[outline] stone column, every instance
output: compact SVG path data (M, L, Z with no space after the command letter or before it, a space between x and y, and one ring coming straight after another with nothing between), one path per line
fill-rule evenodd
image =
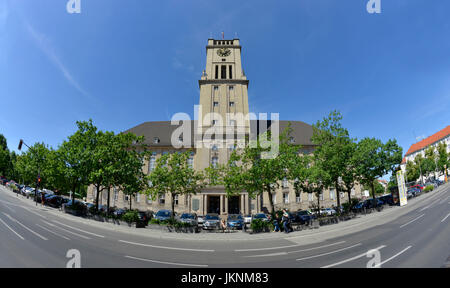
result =
M224 196L225 206L225 213L229 214L227 213L229 213L228 206L228 197Z

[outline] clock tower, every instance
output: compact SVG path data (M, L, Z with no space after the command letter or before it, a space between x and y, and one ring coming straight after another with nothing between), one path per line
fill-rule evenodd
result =
M248 97L248 88L249 82L246 77L242 68L241 59L241 48L239 39L227 40L208 39L208 44L206 47L206 68L203 72L199 81L200 95L200 107L199 116L203 119L202 123L198 118L199 130L203 135L207 135L212 133L214 139L220 139L210 144L210 148L205 151L199 151L204 149L200 149L197 154L202 158L208 157L209 161L199 163L209 163L213 165L226 163L234 147L232 141L224 141L231 138L227 133L239 134L242 138L249 134L249 122L247 117L249 112ZM223 133L223 137L220 137L219 133Z

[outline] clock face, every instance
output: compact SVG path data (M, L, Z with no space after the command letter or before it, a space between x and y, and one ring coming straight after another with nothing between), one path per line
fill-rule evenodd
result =
M230 55L231 54L231 50L227 48L221 48L217 50L217 54L221 57L226 57Z

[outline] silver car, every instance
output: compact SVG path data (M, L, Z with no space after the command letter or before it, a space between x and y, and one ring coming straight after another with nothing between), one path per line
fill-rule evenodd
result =
M198 224L198 219L196 214L194 213L184 213L180 216L179 221L183 223L188 223L193 226L197 226Z
M220 226L220 218L218 214L207 214L204 219L203 228L203 229L207 230L218 229Z

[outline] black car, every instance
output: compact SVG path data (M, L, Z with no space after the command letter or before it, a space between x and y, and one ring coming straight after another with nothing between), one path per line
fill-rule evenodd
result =
M68 203L70 200L61 196L57 195L52 195L47 198L45 198L45 204L51 207L58 208L60 208L64 203Z
M147 226L150 219L147 213L147 212L138 211L138 218L136 222L136 227L145 227Z
M297 223L299 223L303 225L305 224L309 224L312 219L313 221L314 217L315 216L308 211L304 210L300 210L296 212L295 213L295 220L292 222Z

